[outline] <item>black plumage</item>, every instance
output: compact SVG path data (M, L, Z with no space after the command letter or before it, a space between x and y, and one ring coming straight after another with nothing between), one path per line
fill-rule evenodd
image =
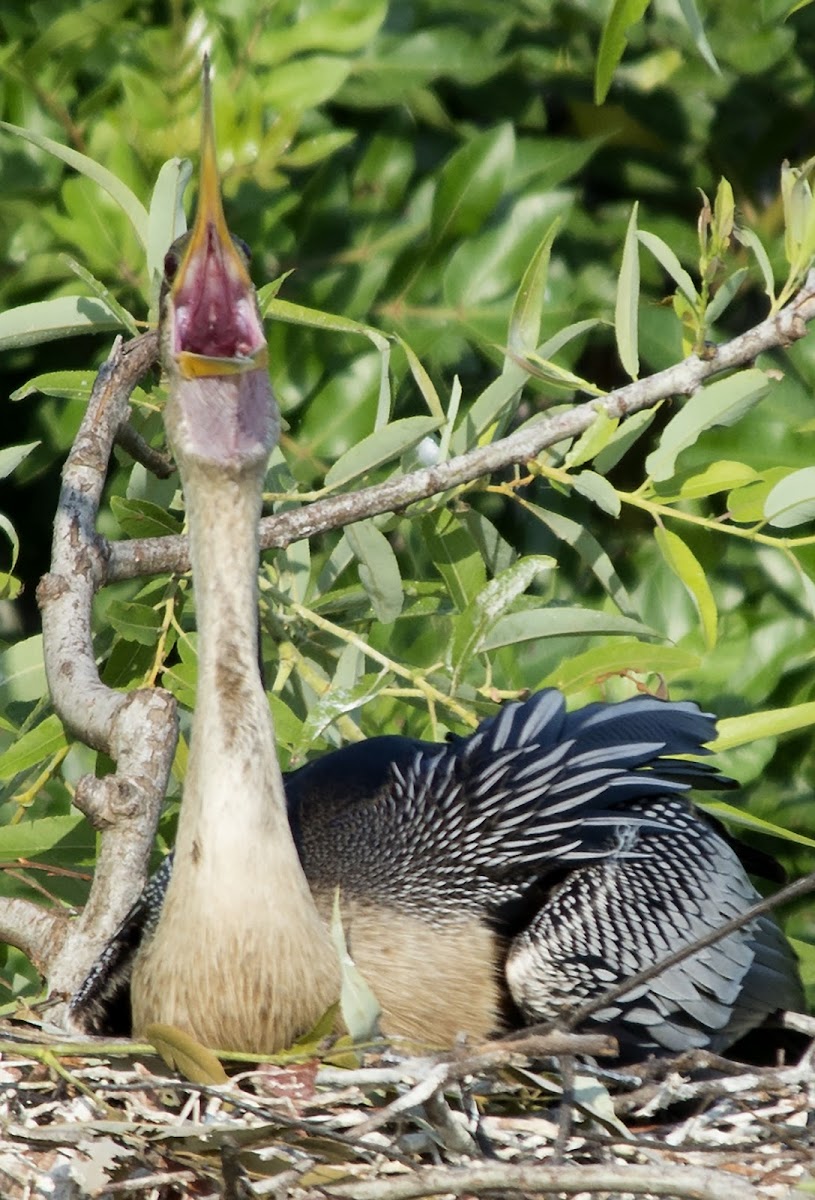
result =
M557 1018L742 912L759 898L731 845L682 795L690 787L722 787L725 782L709 765L672 756L701 755L714 735L714 719L694 705L640 696L618 704L596 703L568 714L560 692L548 690L506 706L471 735L440 744L399 737L373 738L325 755L284 777L290 822L305 873L315 894L339 887L341 897L412 916L438 928L468 913L500 935L508 1006L525 1023ZM798 1007L802 999L794 956L773 919L762 916L595 1014L591 1026L616 1034L626 1058L703 1046L722 1050L776 1009ZM151 882L71 1003L75 1021L91 1031L125 1031L129 972L139 944L154 929L170 872L169 859Z

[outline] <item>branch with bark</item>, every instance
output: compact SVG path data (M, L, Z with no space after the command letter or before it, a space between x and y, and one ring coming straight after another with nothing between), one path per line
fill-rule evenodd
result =
M46 672L53 703L66 728L88 745L111 756L118 766L114 775L80 779L74 801L100 835L96 867L88 902L80 915L73 919L62 909L48 910L19 899L0 902L0 930L5 940L23 949L48 980L52 996L62 999L73 993L102 947L142 889L175 748L177 728L175 700L159 687L121 694L100 680L93 647L91 623L93 596L106 580L109 545L95 530L99 506L114 442L129 418L129 395L156 358L158 336L149 333L125 346L117 339L95 382L86 412L63 470L60 498L54 525L51 570L41 581L37 593L42 615Z
M167 474L168 460L140 440L128 425L129 397L141 377L156 364L158 346L155 332L123 345L118 339L98 375L82 425L66 462L55 524L51 570L39 586L46 668L55 710L75 737L112 757L117 771L103 778L85 777L76 789L76 804L102 836L89 902L78 917L19 899L0 899L0 938L24 951L48 980L53 998L63 1000L74 991L142 888L176 744L177 724L174 698L158 687L120 693L104 685L99 676L92 643L91 614L94 594L108 583L166 572L182 572L190 567L186 538L175 537L109 542L95 528L113 443L118 443L157 474ZM505 437L442 462L345 494L329 496L261 521L262 548L280 547L448 492L502 470L533 461L544 449L586 431L600 410L620 419L673 397L693 395L710 378L752 363L759 354L788 345L804 336L815 315L815 271L795 298L783 309L725 345L689 357L673 367L555 415L546 416Z
M597 1196L611 1193L682 1198L686 1200L748 1200L755 1195L753 1187L730 1174L685 1166L669 1167L661 1165L658 1174L652 1166L513 1164L481 1163L475 1166L457 1167L424 1167L404 1175L328 1185L323 1192L332 1197L347 1197L351 1200L413 1200L421 1197L443 1195L489 1195L515 1193L526 1195L577 1194Z

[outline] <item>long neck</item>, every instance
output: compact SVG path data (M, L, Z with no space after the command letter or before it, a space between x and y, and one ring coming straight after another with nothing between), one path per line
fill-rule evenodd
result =
M282 1048L311 1027L339 997L340 981L337 957L306 880L289 825L269 709L258 671L256 589L261 468L208 466L177 453L187 502L199 635L199 662L196 710L172 875L158 926L135 965L132 989L134 1029L141 1033L156 1021L178 1026L209 1046L267 1052Z
M230 470L189 461L182 466L188 517L199 648L197 698L186 784L178 834L179 862L188 850L194 863L205 846L209 854L226 852L232 830L237 841L266 833L285 838L287 850L290 842L283 787L276 756L273 726L258 667L257 610L258 521L260 509L261 466Z

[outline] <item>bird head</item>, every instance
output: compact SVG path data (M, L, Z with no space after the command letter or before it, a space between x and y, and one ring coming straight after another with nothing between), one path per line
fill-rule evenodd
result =
M217 163L209 62L205 59L203 71L203 106L199 188L196 213L192 229L174 242L165 256L160 328L163 364L170 384L165 421L178 460L194 458L221 466L238 468L265 460L275 438L277 415L267 372L267 345L249 269L249 252L244 243L229 232L224 214Z

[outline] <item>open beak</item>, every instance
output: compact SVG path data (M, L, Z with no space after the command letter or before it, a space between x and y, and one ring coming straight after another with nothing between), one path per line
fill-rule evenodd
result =
M216 156L213 108L209 61L205 59L203 70L203 108L199 191L195 221L169 292L168 301L171 317L171 341L169 349L180 373L185 378L230 375L256 370L266 363L266 342L245 257L228 230L223 210Z

